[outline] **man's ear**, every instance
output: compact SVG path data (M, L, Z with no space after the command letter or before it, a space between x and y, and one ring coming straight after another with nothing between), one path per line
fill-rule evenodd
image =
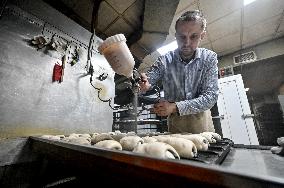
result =
M203 31L201 34L201 39L202 41L205 36L206 34L206 31Z

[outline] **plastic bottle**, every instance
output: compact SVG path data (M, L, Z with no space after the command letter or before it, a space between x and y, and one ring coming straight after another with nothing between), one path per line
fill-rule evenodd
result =
M126 43L126 39L124 35L122 34L118 34L107 38L98 48L99 52L104 55L104 56L114 71L118 74L123 75L129 78L133 78L133 71L135 63L134 59Z

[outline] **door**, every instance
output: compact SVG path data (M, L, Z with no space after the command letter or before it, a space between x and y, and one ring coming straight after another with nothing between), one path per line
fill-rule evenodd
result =
M253 117L250 110L241 75L235 75L219 79L219 95L217 103L219 113L219 117L222 117L220 121L221 121L222 133L224 138L228 138L234 141L235 144L255 145L259 144L254 124L252 117Z

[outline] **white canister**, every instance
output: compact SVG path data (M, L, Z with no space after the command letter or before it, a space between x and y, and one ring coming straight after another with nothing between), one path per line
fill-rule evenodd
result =
M126 43L126 39L124 35L122 34L118 34L107 38L98 48L99 52L104 55L104 56L114 71L118 74L123 75L129 78L133 77L133 71L135 63L134 59Z

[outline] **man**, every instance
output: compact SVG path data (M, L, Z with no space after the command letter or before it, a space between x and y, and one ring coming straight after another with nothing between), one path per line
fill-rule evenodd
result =
M206 33L206 21L201 12L197 10L195 11L187 11L177 20L175 26L176 32L175 36L177 41L178 47L175 51L171 51L164 55L159 57L146 74L142 72L142 82L140 82L140 88L143 93L148 90L159 81L162 81L165 99L154 105L154 112L160 116L168 116L168 122L169 132L174 133L186 132L199 133L206 131L214 131L214 128L212 119L210 109L216 102L218 97L218 81L217 54L214 52L204 48L198 48L200 42L204 37Z

